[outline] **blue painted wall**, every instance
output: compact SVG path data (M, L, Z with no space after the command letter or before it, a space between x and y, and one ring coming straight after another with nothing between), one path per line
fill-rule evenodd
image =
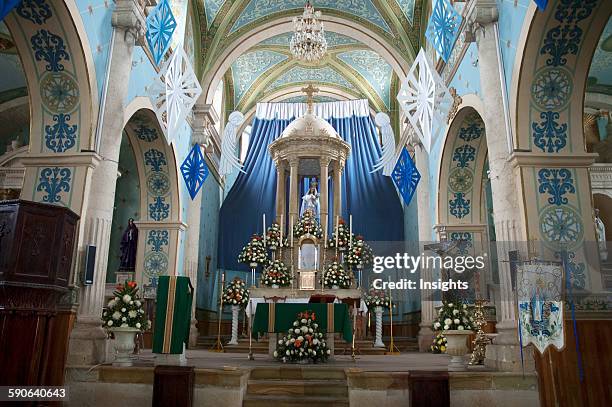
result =
M211 174L205 182L200 192L202 195L202 200L200 224L198 275L197 307L202 309L215 310L216 306L218 286L217 257L217 251L219 219L219 209L221 204L220 193L220 187L215 178ZM211 259L209 267L210 274L206 278L206 258L208 255Z

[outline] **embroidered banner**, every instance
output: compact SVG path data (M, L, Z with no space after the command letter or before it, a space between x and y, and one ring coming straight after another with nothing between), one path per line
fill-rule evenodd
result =
M523 348L532 342L541 354L551 345L559 350L564 347L563 305L562 298L564 273L560 264L542 263L525 263L519 265L517 271L517 287L520 337Z

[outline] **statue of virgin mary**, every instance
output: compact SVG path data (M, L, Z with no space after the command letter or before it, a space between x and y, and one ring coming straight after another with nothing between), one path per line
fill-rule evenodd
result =
M306 211L311 211L314 215L316 219L319 219L320 213L319 194L317 190L317 182L313 181L310 185L309 191L302 198L302 203L301 207L300 216L303 216Z

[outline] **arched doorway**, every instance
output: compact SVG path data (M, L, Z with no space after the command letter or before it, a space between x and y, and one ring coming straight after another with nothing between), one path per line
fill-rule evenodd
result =
M459 251L459 255L480 254L487 251L490 238L489 223L489 213L487 196L490 195L490 187L487 176L487 146L485 126L482 117L474 107L466 106L459 110L448 129L443 148L440 164L437 203L437 218L436 227L439 235L445 235L448 240L462 241ZM470 289L470 297L488 298L490 294L486 291L489 274L484 270L479 273L478 285L479 293L473 283Z
M180 221L180 199L177 167L173 147L168 145L153 111L146 108L140 108L133 113L125 126L120 153L119 168L120 176L117 182L110 246L107 277L107 282L113 282L118 268L118 258L121 239L129 218L133 218L139 230L135 275L135 280L142 285L154 285L158 276L175 273L178 263L179 233L185 230L185 224ZM131 107L140 104L138 99L126 111L134 111Z

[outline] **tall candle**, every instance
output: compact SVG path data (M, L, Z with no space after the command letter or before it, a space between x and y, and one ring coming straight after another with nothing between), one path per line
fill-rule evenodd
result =
M284 227L283 218L283 214L281 214L280 217L280 243L282 248L283 236L283 231Z
M336 228L335 235L336 233L335 240L335 245L336 249L338 249L339 233L338 234L339 228L339 217L337 214L336 219Z
M328 233L327 216L328 216L327 213L324 217L324 236L323 234L324 242L324 247L327 248L327 231Z
M352 232L353 228L352 219L352 215L353 214L349 215L349 236L350 242L349 247L352 248L352 242L353 244L352 238L353 234Z
M263 213L262 226L263 226L262 230L263 236L264 246L266 243L266 217L265 213Z
M290 235L290 246L293 247L293 236L294 238L293 229L293 215L291 215L290 220L290 227L289 231Z

